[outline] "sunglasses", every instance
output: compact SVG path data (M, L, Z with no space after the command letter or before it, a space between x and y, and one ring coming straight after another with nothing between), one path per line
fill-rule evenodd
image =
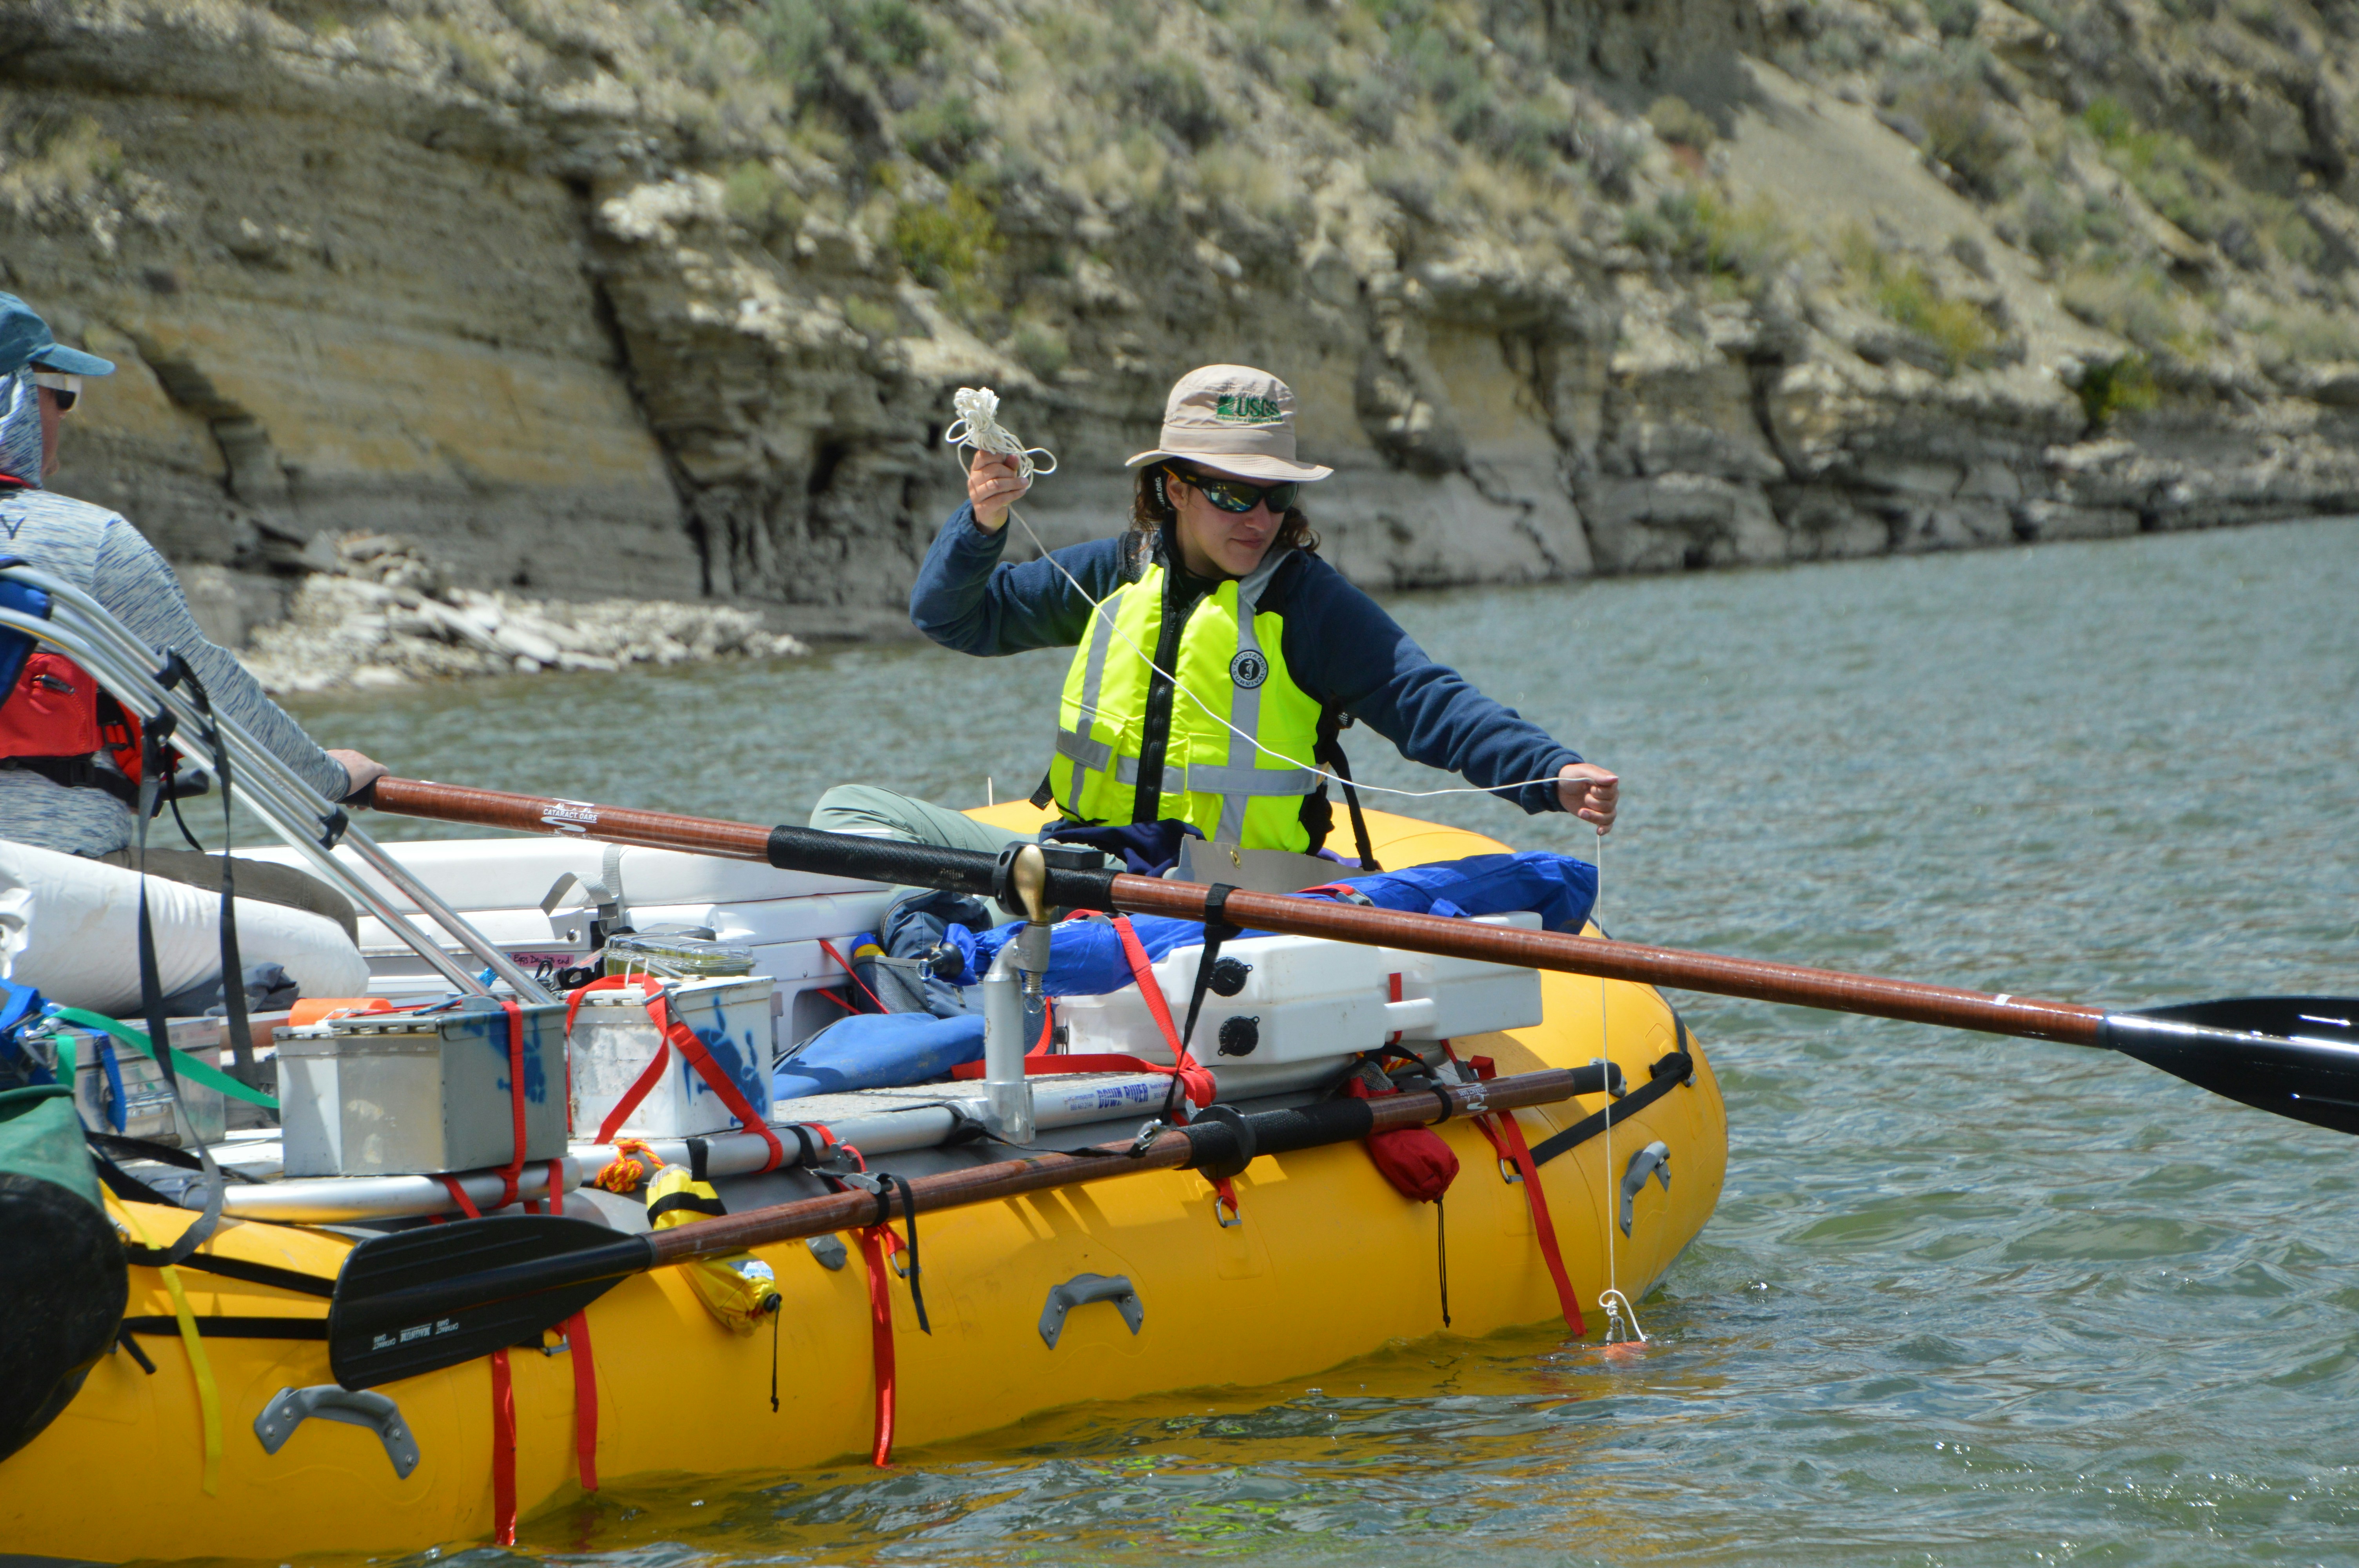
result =
M1197 488L1216 509L1239 515L1252 512L1256 504L1266 502L1273 515L1282 515L1299 498L1300 483L1289 481L1264 487L1224 476L1174 470L1174 477Z
M60 414L71 412L78 403L82 378L79 374L36 371L33 376L35 385L51 391Z

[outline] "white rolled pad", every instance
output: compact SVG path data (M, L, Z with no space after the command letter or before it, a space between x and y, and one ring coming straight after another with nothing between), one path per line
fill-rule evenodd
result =
M135 871L55 851L0 841L0 977L38 988L47 1000L119 1017L136 1013L141 1005L137 957L137 915L141 879ZM242 898L234 903L241 958L245 964L280 963L306 998L364 995L370 977L366 962L334 922L315 914ZM152 876L146 879L161 983L166 995L220 975L219 894Z

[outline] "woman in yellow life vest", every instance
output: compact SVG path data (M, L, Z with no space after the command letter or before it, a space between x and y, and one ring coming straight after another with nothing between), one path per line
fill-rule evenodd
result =
M1296 459L1293 393L1273 374L1248 367L1212 364L1184 375L1169 395L1159 446L1128 460L1138 474L1129 530L1018 565L1002 562L1008 510L1028 487L1011 460L979 453L969 472L968 501L943 525L911 594L912 621L938 643L981 656L1073 646L1040 804L1056 803L1063 821L1048 835L1078 830L1146 871L1168 862L1182 827L1245 849L1315 852L1324 848L1333 822L1320 772L1339 723L1358 720L1415 760L1456 773L1533 812L1565 809L1605 830L1614 819L1619 781L1429 657L1377 604L1321 559L1299 496L1333 470ZM843 786L824 796L811 824L973 848L996 848L1008 835L934 806L862 786Z

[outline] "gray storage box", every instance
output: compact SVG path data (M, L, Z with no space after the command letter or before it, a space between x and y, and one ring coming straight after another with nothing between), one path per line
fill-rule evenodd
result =
M277 1065L284 1143L284 1173L289 1177L452 1173L506 1165L515 1157L506 1012L493 1008L419 1014L364 1014L277 1033ZM568 1147L562 1003L522 1006L526 1161L543 1161L562 1156Z

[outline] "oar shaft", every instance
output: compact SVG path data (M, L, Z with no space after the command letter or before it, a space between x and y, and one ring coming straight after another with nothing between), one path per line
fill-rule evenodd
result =
M1104 1144L1076 1153L1049 1152L909 1180L906 1187L921 1215L1133 1173L1194 1166L1209 1145L1233 1149L1232 1135L1223 1124L1201 1122L1187 1129L1162 1131L1136 1157L1125 1143ZM1333 1101L1328 1125L1308 1128L1306 1136L1260 1147L1259 1152L1286 1152L1468 1115L1557 1102L1604 1087L1602 1071L1592 1068L1545 1071L1368 1100ZM907 1217L903 1186L896 1182L880 1193L854 1190L678 1226L648 1236L652 1260L657 1265L720 1255Z
M1241 926L1588 975L1594 977L2004 1034L2097 1045L2104 1013L2098 1009L1552 932L1501 927L1316 900L1238 891L1228 894L1223 914ZM1117 875L1112 881L1112 902L1128 912L1202 919L1205 889L1135 875Z
M1937 1025L2092 1046L2104 1045L2104 1011L2084 1006L1548 932L1531 931L1239 890L1228 895L1224 913L1244 926ZM607 841L741 859L852 878L947 887L979 896L992 893L992 856L788 827L770 827L388 778L377 782L374 803L382 810L527 832L571 833ZM1125 874L1050 871L1047 893L1055 903L1201 920L1208 889L1201 886Z

